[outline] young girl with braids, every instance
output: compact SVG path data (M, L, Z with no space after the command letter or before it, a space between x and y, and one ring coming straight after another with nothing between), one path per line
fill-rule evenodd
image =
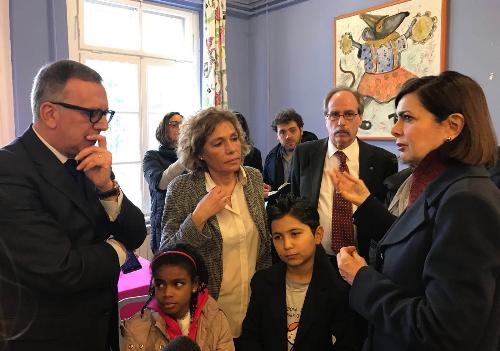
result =
M181 335L187 336L196 342L202 351L209 351L213 350L230 351L234 350L233 338L226 318L214 299L207 294L208 273L202 257L192 246L182 243L177 243L164 249L154 256L150 266L152 277L150 287L150 297L140 312L123 322L121 328L122 338L121 350L137 349L147 351L160 350L171 340Z

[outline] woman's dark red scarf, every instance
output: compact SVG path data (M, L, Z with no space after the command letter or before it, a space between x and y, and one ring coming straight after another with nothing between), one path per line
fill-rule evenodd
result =
M189 328L188 335L193 341L196 341L196 338L198 326L198 321L201 314L204 306L208 299L208 289L204 288L202 291L198 292L196 308L194 315L191 316L191 320ZM170 340L173 340L175 337L183 335L181 330L175 318L173 318L163 312L155 299L153 299L148 305L149 308L159 313L165 321L166 325L166 331L168 335Z
M412 206L418 197L432 181L444 173L448 166L445 158L440 153L438 149L431 152L421 161L412 174L413 179L410 188L409 200L408 207Z

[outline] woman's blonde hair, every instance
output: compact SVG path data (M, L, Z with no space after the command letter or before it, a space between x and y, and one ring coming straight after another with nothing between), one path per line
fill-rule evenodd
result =
M223 122L230 122L236 130L241 146L241 163L244 157L249 151L250 147L245 139L245 135L235 115L231 112L218 110L214 108L209 108L201 111L184 121L180 128L180 133L177 146L177 153L179 160L187 169L196 173L207 171L207 164L199 158L202 154L204 146L208 138L219 124Z

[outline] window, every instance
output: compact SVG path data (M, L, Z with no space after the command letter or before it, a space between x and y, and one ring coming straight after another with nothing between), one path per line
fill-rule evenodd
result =
M108 96L109 108L118 111L105 134L108 142L108 147L113 154L113 171L130 200L147 214L150 208L148 187L143 177L142 160L144 153L150 149L157 149L158 145L155 136L155 130L162 117L168 112L177 111L187 117L200 108L200 84L199 21L197 12L150 4L134 0L67 0L70 58L88 65L101 74Z

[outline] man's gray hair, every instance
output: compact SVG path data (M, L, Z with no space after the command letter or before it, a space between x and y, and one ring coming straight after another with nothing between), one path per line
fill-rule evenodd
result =
M338 92L345 91L351 92L356 99L358 103L358 113L363 116L364 108L363 97L360 93L355 90L343 86L339 86L332 89L327 93L323 102L323 110L324 114L328 113L328 104L331 98L334 94Z
M102 77L93 69L81 63L70 60L61 60L46 65L41 68L34 79L31 94L31 105L34 121L38 121L40 117L39 113L40 105L44 102L57 99L64 89L67 83L71 79L77 79L90 82L102 83Z

